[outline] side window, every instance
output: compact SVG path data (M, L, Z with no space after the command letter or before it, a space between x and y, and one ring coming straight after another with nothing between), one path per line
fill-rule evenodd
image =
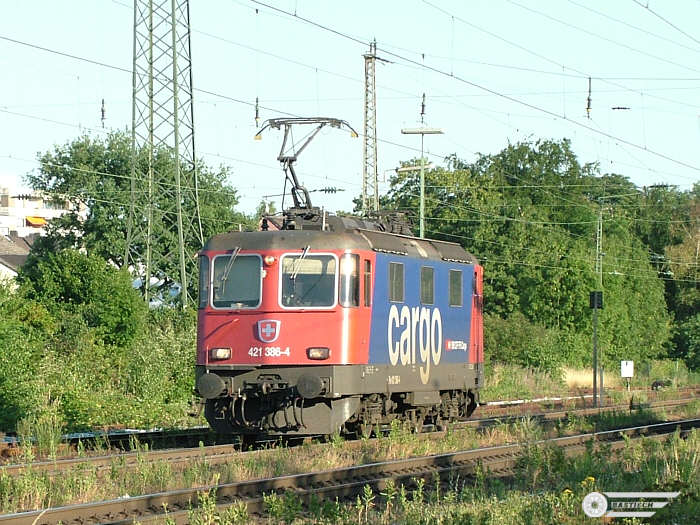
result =
M371 261L365 259L364 264L364 270L363 274L364 278L364 306L371 306L371 300L372 294L371 285L372 281L371 268Z
M434 268L425 266L421 267L420 288L420 293L421 303L430 305L434 304Z
M389 300L392 302L404 302L404 265L401 263L393 263L389 263Z
M359 255L345 254L341 257L340 264L340 302L342 306L351 307L355 307L359 306L359 286L360 282L359 275Z
M201 255L199 259L200 264L199 271L199 309L204 308L207 306L209 295L209 257L206 255Z
M462 270L449 270L449 305L455 307L459 307L463 306L463 301Z

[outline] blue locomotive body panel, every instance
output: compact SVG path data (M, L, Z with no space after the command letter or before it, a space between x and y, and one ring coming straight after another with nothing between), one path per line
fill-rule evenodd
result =
M474 282L474 265L445 262L439 260L382 254L376 254L375 282L370 333L369 364L394 365L399 373L404 366L414 370L417 365L424 385L429 379L430 371L442 363L471 363L469 354ZM432 303L421 301L421 280L423 268L432 268L433 284L432 299ZM461 277L452 275L453 287L457 280L461 281L458 294L454 289L450 294L451 271L461 273ZM392 280L390 274L391 263L403 265L394 272L394 297L391 292ZM403 273L403 283L398 283L397 274ZM403 294L399 293L398 286L402 284Z

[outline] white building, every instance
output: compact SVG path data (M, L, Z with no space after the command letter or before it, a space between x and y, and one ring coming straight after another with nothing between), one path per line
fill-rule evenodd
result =
M36 192L21 194L16 192L12 192L7 188L0 188L0 235L9 236L11 232L16 232L16 236L23 237L37 233L41 235L48 220L61 216L72 209L70 202L66 200L58 201L54 198Z

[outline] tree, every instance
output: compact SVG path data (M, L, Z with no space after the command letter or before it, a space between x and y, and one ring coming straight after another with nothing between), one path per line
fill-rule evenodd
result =
M124 260L131 191L131 139L127 133L117 130L100 139L86 135L39 155L40 169L25 176L31 188L53 195L59 201L69 200L74 210L49 222L46 235L37 242L33 250L39 256L59 251L66 248L85 249L88 253L100 256L120 268L124 265ZM205 239L221 232L239 228L239 223L251 228L252 220L234 209L238 202L238 193L226 182L232 173L229 168L222 166L215 170L200 162L198 166L198 178L202 227ZM176 221L174 217L157 226L166 234L160 238L164 245L153 248L166 253L176 250ZM170 151L164 149L156 152L156 162L161 170L173 170L174 160ZM176 263L155 269L166 277L164 287L170 286L179 276ZM190 239L186 253L195 253L202 247ZM146 163L146 156L144 151L137 154L137 162Z
M601 315L600 341L607 361L618 359L646 359L662 354L669 337L669 317L665 307L663 285L650 261L645 245L634 232L634 218L626 206L638 202L639 192L625 176L614 174L601 175L596 164L580 164L567 140L512 143L495 155L480 155L471 164L451 155L446 170L438 168L426 171L426 228L428 236L459 243L478 257L484 267L485 283L485 311L491 324L504 333L539 334L541 326L549 330L540 345L528 346L512 341L513 349L527 350L529 356L519 356L519 362L530 362L549 367L556 363L584 364L589 358L582 341L590 336L591 314L588 305L588 293L596 287L595 262L595 234L599 211L604 202L605 274L606 308ZM418 173L407 172L392 177L384 205L397 210L418 209ZM498 352L510 359L518 351L499 348ZM491 338L493 345L503 343L503 337ZM507 331L498 319L511 323Z
M97 255L84 254L72 249L67 249L57 253L44 254L40 259L33 254L20 271L19 278L25 297L41 304L57 318L72 314L78 315L88 327L95 329L98 337L105 343L121 347L128 347L132 343L142 327L146 311L146 307L131 283L131 278L125 269L119 270Z

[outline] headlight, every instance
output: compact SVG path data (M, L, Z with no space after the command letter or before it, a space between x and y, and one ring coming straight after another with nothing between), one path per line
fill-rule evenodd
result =
M309 359L314 360L324 360L329 358L330 352L329 348L321 347L313 347L307 349L307 355Z
M210 360L223 360L230 359L231 355L231 348L213 348L209 350Z

